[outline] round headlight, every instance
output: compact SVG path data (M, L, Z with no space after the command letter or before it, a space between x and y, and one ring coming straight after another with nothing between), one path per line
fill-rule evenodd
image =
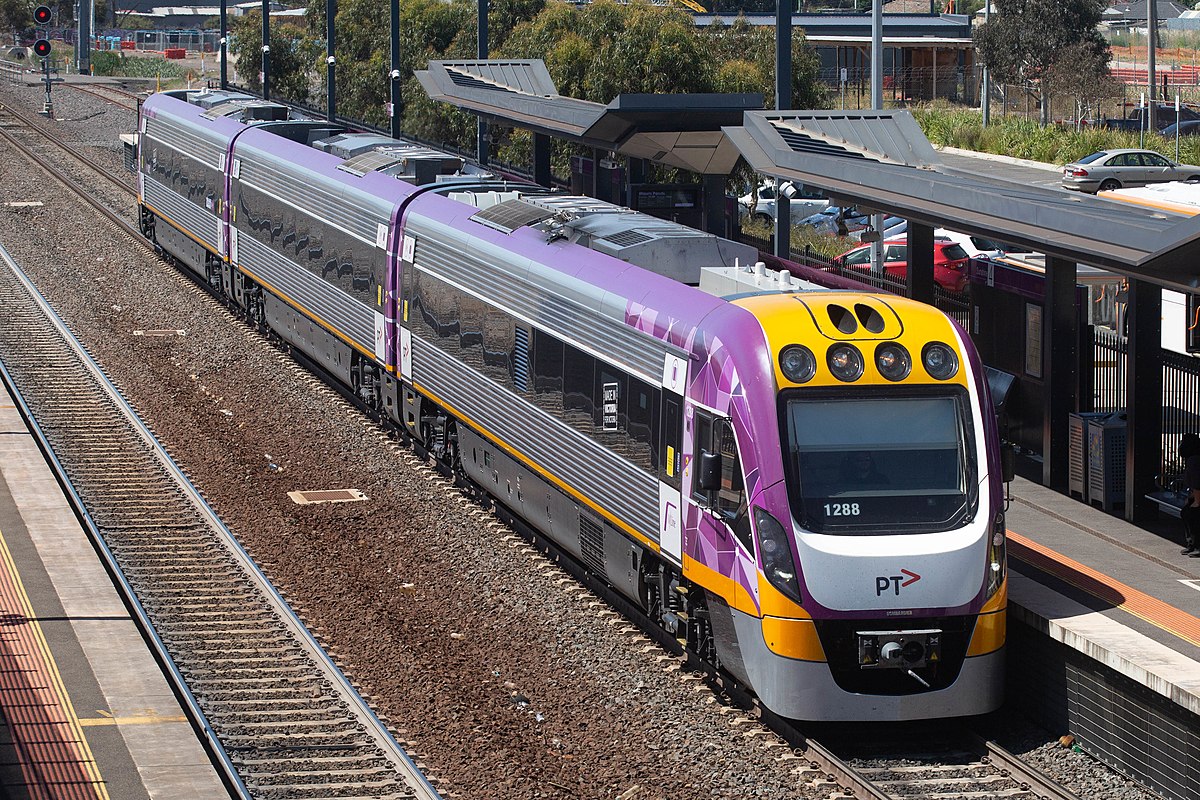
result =
M862 355L857 348L849 344L839 344L830 349L828 355L828 367L837 379L848 382L856 380L864 373L864 363Z
M780 368L786 378L795 383L804 383L812 379L816 373L816 363L815 358L809 349L800 345L790 345L782 350L779 358Z
M889 381L900 381L907 377L911 370L912 363L909 353L902 345L893 343L885 343L877 347L875 355L876 365L881 375Z
M946 380L952 377L957 373L959 365L957 356L951 348L943 343L928 343L923 349L922 358L925 369L932 378L939 380Z

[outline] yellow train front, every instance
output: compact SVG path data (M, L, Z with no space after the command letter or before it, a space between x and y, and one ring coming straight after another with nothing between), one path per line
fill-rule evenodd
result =
M732 312L708 321L694 341L685 412L683 529L682 542L689 640L757 693L768 708L785 717L814 720L901 720L972 715L995 710L1002 701L1006 590L1004 505L995 419L979 360L960 328L934 308L893 296L822 291L726 292Z

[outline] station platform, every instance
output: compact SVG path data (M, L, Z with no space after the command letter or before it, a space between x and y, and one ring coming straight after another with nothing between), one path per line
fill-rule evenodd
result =
M81 527L6 389L0 384L0 797L36 800L91 798L128 800L188 800L229 796L111 579Z
M1200 798L1200 604L1200 559L1182 555L1183 522L1163 514L1155 524L1139 528L1116 515L1019 477L1010 485L1011 501L1007 512L1009 580L1008 699L1054 733L1073 735L1090 754L1132 775L1169 798Z
M1018 477L1011 486L1012 501L1007 514L1011 582L1009 599L1017 616L1048 631L1053 638L1087 654L1139 683L1144 683L1193 713L1200 714L1200 559L1182 555L1182 520L1156 531L1138 527L1119 517Z

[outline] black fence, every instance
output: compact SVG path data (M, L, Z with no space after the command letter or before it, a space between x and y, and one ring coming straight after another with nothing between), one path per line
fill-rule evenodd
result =
M1177 454L1178 439L1184 432L1200 433L1200 359L1170 350L1163 350L1161 355L1163 368L1163 400L1162 439L1159 482L1167 489L1182 476L1183 464ZM1127 339L1116 331L1101 327L1092 327L1092 376L1091 409L1082 409L1098 412L1116 412L1126 408Z

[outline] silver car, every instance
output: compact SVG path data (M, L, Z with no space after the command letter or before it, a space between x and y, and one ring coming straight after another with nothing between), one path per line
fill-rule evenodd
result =
M1200 181L1200 166L1174 163L1155 151L1132 149L1113 149L1094 153L1064 166L1061 184L1062 188L1093 193L1168 181Z

